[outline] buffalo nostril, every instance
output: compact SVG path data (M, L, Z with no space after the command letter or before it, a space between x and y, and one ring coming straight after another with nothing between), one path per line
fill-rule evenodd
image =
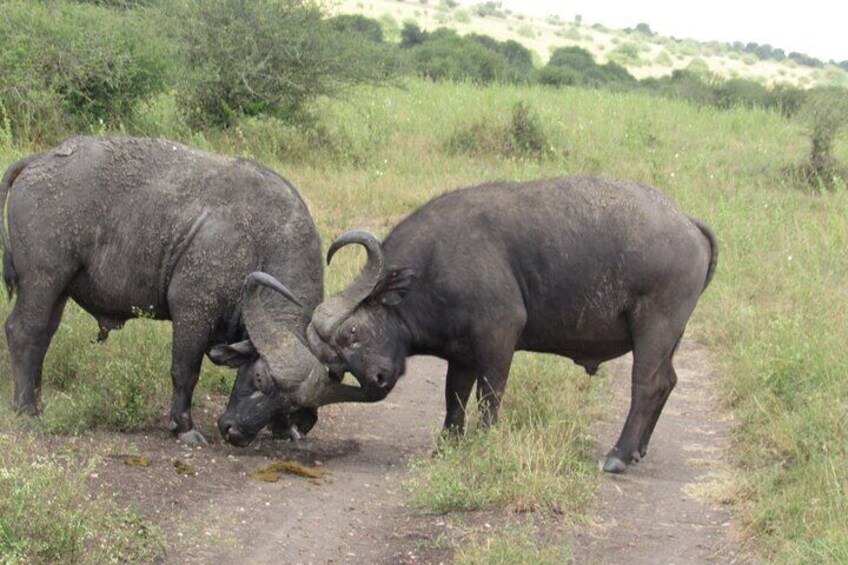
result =
M388 386L388 382L384 375L381 373L379 373L375 376L376 386L382 389L387 387Z

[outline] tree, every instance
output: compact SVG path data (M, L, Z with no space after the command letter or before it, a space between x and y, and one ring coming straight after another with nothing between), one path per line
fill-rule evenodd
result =
M635 29L636 31L648 36L653 36L654 34L650 27L647 23L638 23Z
M193 126L231 126L242 116L269 115L291 123L308 118L308 104L319 96L336 94L351 84L380 81L391 66L385 46L374 42L368 34L338 31L338 20L324 20L321 10L308 0L178 0L163 4L176 28L173 32L181 46L184 68L183 83L178 91L178 102Z
M403 48L410 48L423 43L427 40L428 36L427 32L423 31L415 22L409 21L404 21L401 33L401 41L400 46Z
M379 21L359 14L354 15L344 14L327 19L327 21L334 30L344 33L349 32L359 33L369 40L375 43L382 43L384 39L383 29Z

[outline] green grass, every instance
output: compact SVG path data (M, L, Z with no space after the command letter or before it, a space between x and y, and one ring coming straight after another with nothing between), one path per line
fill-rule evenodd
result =
M598 379L592 380L567 360L553 356L519 353L514 362L499 424L487 432L475 431L476 409L472 400L468 406L471 429L464 438L441 442L438 457L418 459L414 464L413 479L409 482L412 504L433 512L464 511L506 506L521 509L542 509L572 515L582 509L591 492L591 483L597 472L597 464L589 458L593 440L590 427L597 414L584 407L596 405Z
M752 545L763 556L776 563L816 562L837 563L848 561L846 427L848 423L848 322L848 193L844 184L825 194L799 190L783 177L783 170L804 160L810 149L802 128L770 112L742 109L721 111L640 95L535 87L482 87L407 81L394 88L359 88L343 101L320 100L315 110L320 122L310 132L255 118L225 132L191 133L181 122L168 95L153 101L129 131L175 138L215 151L258 159L293 180L309 203L326 245L345 229L366 228L381 236L413 209L446 190L494 179L526 179L565 174L595 174L633 179L658 186L686 211L713 226L722 245L717 275L695 313L696 334L712 348L720 362L723 395L738 421L734 454L748 494L733 506ZM420 507L433 510L526 506L544 513L558 507L573 521L585 510L597 473L589 456L589 425L596 416L599 393L567 361L522 354L513 368L499 426L489 434L471 434L436 458L417 462L410 497ZM89 345L97 327L85 314L69 312L47 359L44 426L51 430L84 433L93 426L119 430L159 425L154 416L168 408L169 325L144 321L132 322L102 346ZM552 149L548 159L445 152L450 139L479 123L505 121L518 103L533 109ZM538 548L521 535L505 536L495 541L482 537L460 551L472 562L486 561L489 550L508 556L515 547L531 556ZM327 291L337 292L357 274L364 253L340 253L327 272ZM5 165L33 149L9 142L0 147L0 164ZM0 389L0 421L8 423L9 380ZM226 387L226 377L204 373L200 386ZM845 138L837 141L836 157L848 163ZM1 355L0 368L8 374L6 355Z
M35 439L18 435L14 437L0 436L0 451L3 455L0 472L0 558L1 564L62 563L153 562L164 556L158 532L131 509L123 509L104 496L92 497L86 485L86 480L96 466L97 459L83 452L41 453L43 448Z
M571 554L570 549L558 543L551 543L545 535L540 535L537 528L530 525L501 528L485 528L465 534L463 543L458 546L454 557L456 565L559 565L570 562Z

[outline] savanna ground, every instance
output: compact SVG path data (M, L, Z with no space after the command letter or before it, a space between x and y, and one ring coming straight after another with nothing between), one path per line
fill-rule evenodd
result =
M625 414L626 370L615 364L599 379L590 379L565 359L521 354L514 365L499 427L445 447L439 457L430 456L443 408L442 367L422 359L383 404L323 409L319 423L303 444L261 440L242 450L222 445L213 426L233 379L230 372L205 368L196 397L196 419L213 446L191 451L171 439L162 425L170 397L168 324L133 321L101 346L91 345L97 324L71 307L46 359L43 417L38 421L20 420L9 413L10 379L0 386L0 489L0 551L5 562L216 562L229 560L384 562L621 562L657 542L653 562L678 554L681 561L845 562L848 558L845 427L848 420L846 369L848 204L844 182L831 191L800 190L785 173L809 154L808 139L802 127L768 111L738 109L722 111L642 95L503 86L487 88L409 81L400 88L360 88L344 101L321 101L322 139L307 139L266 119L249 119L226 133L192 134L174 126L173 101L165 95L150 103L134 131L177 139L215 151L258 159L292 180L306 197L326 244L338 233L358 226L382 235L409 211L442 191L491 179L528 179L561 174L593 174L634 179L658 186L684 210L713 226L721 242L718 274L695 312L678 365L682 378L659 425L648 458L619 479L600 475L596 461L614 440ZM273 484L249 476L271 460L291 460L329 472L319 479L285 475ZM337 291L355 276L362 257L344 252L327 271L328 291ZM545 143L537 153L516 152L518 102ZM0 150L2 165L38 148L17 145L9 139ZM652 528L666 523L677 537L664 540ZM695 538L693 553L674 554ZM835 156L848 159L841 139ZM3 353L1 370L8 375L8 356Z

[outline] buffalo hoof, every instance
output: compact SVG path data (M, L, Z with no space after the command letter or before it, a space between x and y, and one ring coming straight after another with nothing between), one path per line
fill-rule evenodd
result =
M208 446L209 444L205 437L196 430L193 429L186 432L184 432L178 435L179 440L187 445L192 446Z
M40 412L37 403L25 403L27 404L15 405L14 404L13 409L17 415L34 417L38 416Z
M624 473L627 467L627 464L617 457L611 455L606 458L603 466L603 470L608 473L619 474Z

